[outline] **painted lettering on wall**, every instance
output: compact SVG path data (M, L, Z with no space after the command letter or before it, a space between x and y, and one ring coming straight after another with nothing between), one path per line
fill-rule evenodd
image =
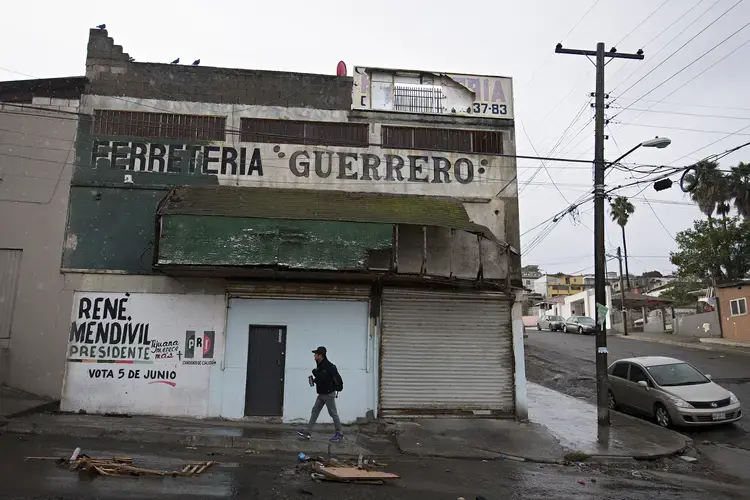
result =
M284 164L270 168L269 172L264 172L260 148L241 148L221 146L151 144L108 141L94 141L91 162L96 168L111 168L131 171L223 176L240 176L248 179L270 177L272 182L276 177L298 179L332 179L359 183L388 181L393 182L444 184L469 184L481 178L487 171L488 159L480 160L462 157L451 160L448 156L381 154L357 151L309 150L293 150L289 156L278 145L272 148L277 161L283 159Z
M94 297L82 296L75 305L75 318L70 327L68 354L68 361L83 361L102 360L120 362L148 362L152 359L150 355L151 341L149 337L149 323L134 321L128 312L129 292L116 297Z
M156 340L152 340L150 352L151 352L155 359L164 359L181 358L182 354L180 350L179 342L175 340L171 341L165 341L161 342Z
M91 165L98 168L110 168L133 171L207 175L218 175L263 176L263 167L260 149L243 147L237 148L226 146L178 144L148 144L143 142L109 141L96 140L93 144L91 156Z

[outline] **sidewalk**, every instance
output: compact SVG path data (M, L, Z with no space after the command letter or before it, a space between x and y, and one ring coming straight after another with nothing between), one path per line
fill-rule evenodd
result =
M362 454L366 456L393 456L401 454L422 457L516 460L556 463L564 461L568 453L576 452L591 456L645 458L655 458L679 452L688 445L688 440L681 435L642 420L617 413L612 413L612 425L606 435L597 435L596 412L593 405L534 384L528 384L530 423L511 420L431 418L397 421L381 421L359 425L345 426L346 439L339 443L329 443L328 438L334 430L324 425L318 427L312 440L303 440L296 435L294 426L287 425L140 416L132 417L68 414L39 414L13 419L2 430L20 434L57 435L74 437L238 449L259 453L268 452L324 454L352 457Z
M750 343L745 343L733 341L721 338L708 338L682 337L667 333L651 333L635 332L626 336L622 334L616 334L612 336L626 339L659 343L684 347L701 350L724 352L738 354L750 355Z
M58 406L59 402L33 394L18 390L4 385L0 385L0 422L4 418L9 418L18 417L36 412L53 410Z
M530 422L522 423L509 420L422 419L400 424L404 431L396 437L399 448L405 454L453 458L506 459L521 459L540 462L562 462L571 451L599 457L648 459L675 454L688 446L689 440L678 433L661 428L649 422L615 412L611 413L611 426L606 433L599 434L594 405L529 382L528 391Z

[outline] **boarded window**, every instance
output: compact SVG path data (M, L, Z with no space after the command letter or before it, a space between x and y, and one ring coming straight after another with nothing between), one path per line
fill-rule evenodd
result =
M367 147L369 143L369 124L362 124L331 122L319 122L265 119L241 118L241 142L270 143L282 143L312 145L331 145L361 147Z
M157 113L111 110L94 110L94 135L103 136L121 136L160 139L175 139L189 141L225 141L226 118L221 116L196 115Z
M469 153L502 154L502 132L494 131L476 131L456 129L428 128L398 127L382 126L382 143L383 147L399 149L411 149L431 151L445 151Z

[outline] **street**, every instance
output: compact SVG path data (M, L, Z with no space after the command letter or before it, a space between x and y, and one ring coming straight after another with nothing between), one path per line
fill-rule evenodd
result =
M526 367L528 380L575 397L595 402L595 365L594 336L556 332L529 330L526 342ZM717 351L708 351L679 346L608 336L609 362L628 357L656 355L678 358L692 364L705 373L711 375L714 381L735 394L746 409L750 403L750 356ZM734 424L708 428L679 430L694 440L696 445L709 442L750 450L750 423L746 417Z
M0 498L113 499L196 498L279 499L439 499L454 500L459 497L473 499L482 496L488 499L667 499L742 498L746 491L745 485L694 465L673 460L639 463L632 461L610 464L553 465L494 460L489 461L394 457L383 459L388 462L385 469L402 477L393 483L379 486L321 482L314 482L307 473L297 470L296 455L284 456L151 444L125 443L101 439L91 440L37 436L21 436L5 432L0 438L0 460L4 466L0 470ZM87 455L98 458L129 456L140 466L172 470L189 461L215 460L220 463L199 476L170 478L89 476L58 467L50 460L23 460L28 456L60 457L69 455L77 445Z

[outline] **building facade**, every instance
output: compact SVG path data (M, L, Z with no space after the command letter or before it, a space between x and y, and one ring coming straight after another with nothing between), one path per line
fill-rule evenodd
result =
M75 156L74 145L77 129L77 112L80 97L84 92L86 80L82 77L22 81L0 82L0 221L0 384L59 399L64 368L64 354L73 293L65 287L64 278L60 271L60 253L63 246L70 177Z
M87 58L88 90L82 97L62 261L67 289L74 291L62 393L62 409L242 419L260 417L292 422L308 418L314 392L308 385L313 347L326 345L346 384L338 404L344 422L371 415L459 415L526 418L521 309L521 281L512 86L509 78L355 67L353 77L242 70L134 62L103 30L91 30Z
M546 298L552 298L560 296L565 296L579 293L584 290L584 276L580 275L568 275L560 273L552 275L544 275L535 280L534 285L534 291Z

